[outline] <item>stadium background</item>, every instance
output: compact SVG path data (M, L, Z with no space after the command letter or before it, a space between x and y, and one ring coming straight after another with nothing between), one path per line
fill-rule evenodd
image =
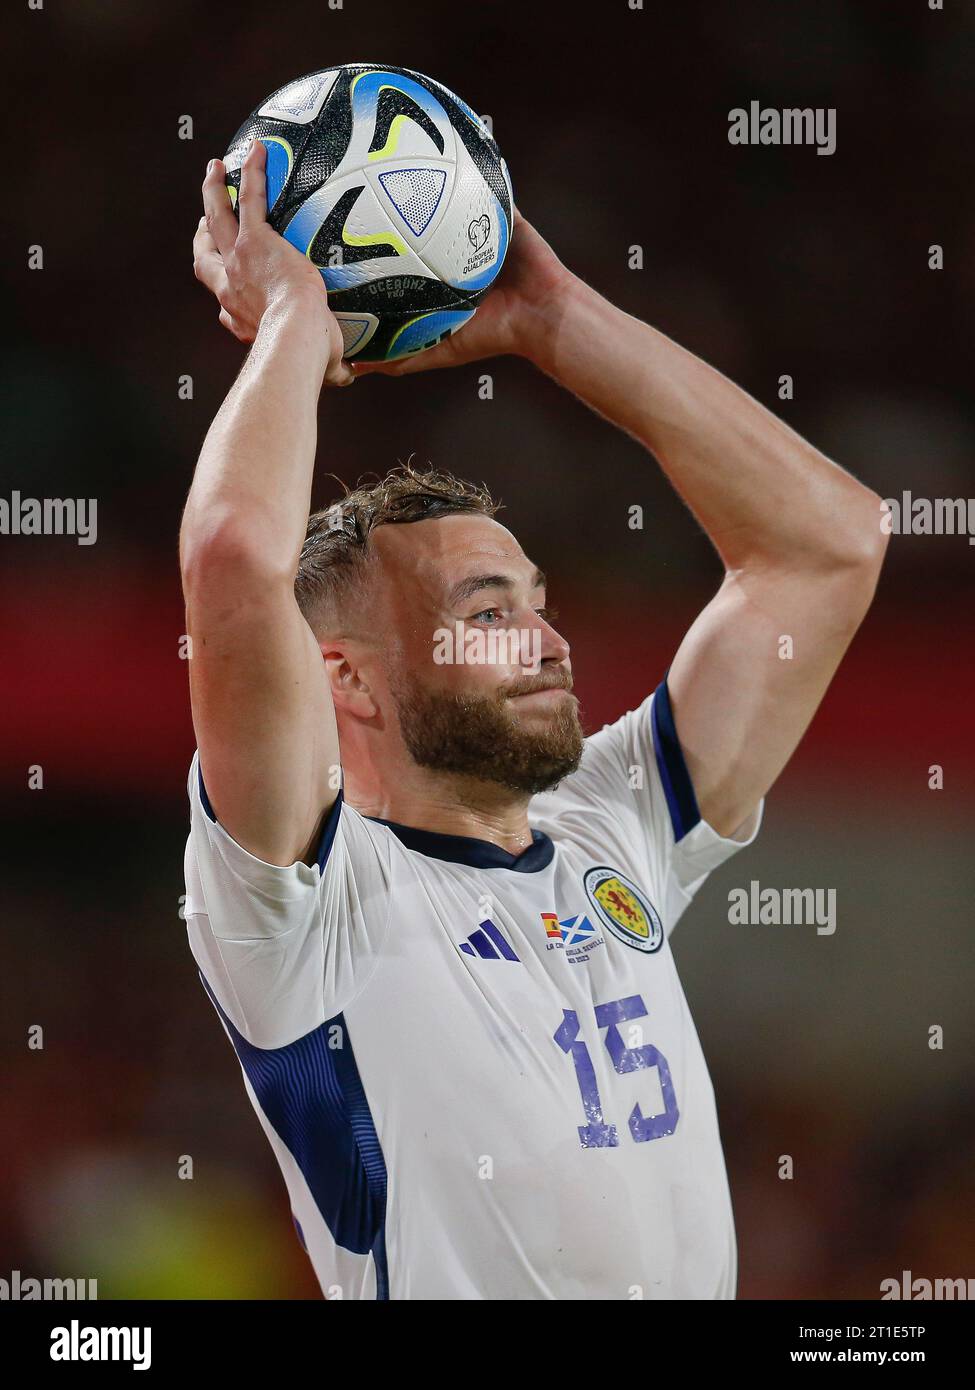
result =
M965 497L972 492L975 206L966 149L975 118L970 66L975 14L961 5L823 0L729 4L457 4L347 0L343 10L285 0L273 6L79 2L9 17L18 71L6 105L21 133L8 148L9 245L5 258L1 496L98 497L98 544L82 548L69 538L2 538L2 1095L0 1272L98 1278L100 1296L301 1297L319 1292L291 1229L284 1186L240 1083L238 1066L197 980L180 919L186 771L192 750L175 545L180 511L201 439L242 358L189 267L202 171L258 100L291 77L336 62L378 58L428 71L492 118L522 208L577 273L715 364L885 496ZM881 1278L975 1276L972 942L972 550L964 537L894 537L879 598L798 755L769 800L761 841L711 880L673 937L676 955L716 1088L740 1239L740 1298L878 1297ZM657 684L686 625L713 591L719 571L708 544L643 451L518 361L396 381L373 378L323 402L316 504L332 500L326 470L349 481L412 455L490 483L529 554L550 573L590 729L617 716ZM731 147L726 113L755 98L765 106L836 106L838 150ZM726 893L754 878L764 886L836 888L839 928L730 926ZM27 246L44 245L44 271L27 271ZM795 401L776 400L780 374L794 375ZM494 375L494 401L477 399L480 371ZM929 244L945 245L945 270L928 270ZM44 790L27 790L27 766L43 766ZM44 1026L44 1050L27 1050L27 1028ZM180 1155L194 1157L194 1181L176 1179ZM645 270L627 269L630 245L644 246ZM645 530L627 528L629 506L645 507ZM781 1154L794 1156L795 1181L778 1179ZM928 767L944 766L944 790L928 789ZM179 116L193 116L193 140L176 138ZM943 1051L928 1048L928 1027L944 1027ZM194 379L192 402L176 394L183 373Z

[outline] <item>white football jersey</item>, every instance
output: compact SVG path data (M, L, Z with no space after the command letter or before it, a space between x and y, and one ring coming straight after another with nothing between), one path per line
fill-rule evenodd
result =
M239 1058L246 1089L284 1174L296 1226L327 1299L733 1299L737 1272L735 1233L712 1084L672 956L668 936L707 874L758 834L762 805L737 839L723 838L701 818L678 742L665 682L636 709L587 739L580 769L530 804L533 843L517 856L480 839L429 832L363 816L339 797L323 828L317 865L269 866L240 847L213 817L196 754L190 770L191 828L185 859L187 933L203 982Z

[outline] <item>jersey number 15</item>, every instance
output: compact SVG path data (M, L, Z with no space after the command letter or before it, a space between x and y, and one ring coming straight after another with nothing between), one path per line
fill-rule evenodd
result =
M623 1074L656 1067L664 1103L663 1113L644 1117L639 1104L635 1105L628 1118L629 1129L634 1141L640 1143L674 1134L679 1118L679 1111L667 1060L654 1046L647 1044L636 1047L627 1047L619 1030L620 1023L649 1015L641 995L594 1006L597 1027L606 1029L605 1044L617 1073ZM563 1022L554 1035L555 1043L572 1058L587 1123L577 1128L582 1148L615 1147L620 1143L616 1125L605 1121L593 1065L586 1043L579 1039L580 1020L575 1010L563 1009Z

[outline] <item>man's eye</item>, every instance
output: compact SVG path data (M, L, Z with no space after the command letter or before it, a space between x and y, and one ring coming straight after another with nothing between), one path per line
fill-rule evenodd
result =
M534 611L545 621L550 623L558 617L558 610L554 608L542 606Z
M470 621L481 622L489 622L497 620L501 618L502 614L501 610L497 608L488 608L474 615Z

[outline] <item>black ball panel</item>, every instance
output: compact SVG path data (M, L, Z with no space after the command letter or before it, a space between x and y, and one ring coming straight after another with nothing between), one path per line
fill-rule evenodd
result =
M472 299L438 280L412 275L386 277L366 284L329 292L329 305L336 311L357 312L368 312L379 315L401 312L408 316L427 311L453 308L464 309L472 307Z

